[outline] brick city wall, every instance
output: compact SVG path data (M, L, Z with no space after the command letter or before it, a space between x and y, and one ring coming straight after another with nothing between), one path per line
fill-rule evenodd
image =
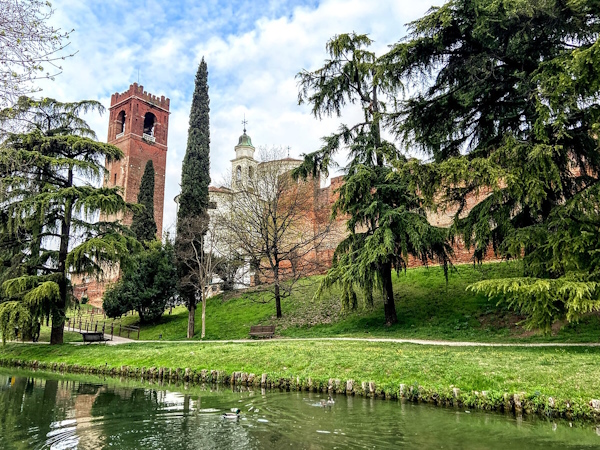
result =
M330 231L327 237L318 247L315 251L307 253L306 258L310 260L305 264L315 266L314 274L323 273L331 266L334 252L337 246L347 235L346 223L348 218L344 216L338 216L330 225ZM314 214L306 214L309 219L317 222L313 222L312 227L324 227L330 219L332 207L339 195L337 191L343 185L343 176L331 178L330 185L324 188L315 189L314 194L311 198ZM473 249L467 249L461 239L456 239L453 245L453 251L452 264L469 263L473 261ZM448 227L452 224L457 208L450 208L446 210L428 214L428 219L431 224L442 227ZM484 192L479 195L470 195L466 202L465 214L486 197L488 192ZM424 265L422 261L409 256L408 267L416 267ZM489 261L497 259L491 248L486 255L485 260ZM429 261L428 264L435 264L435 261ZM316 181L310 181L316 186Z

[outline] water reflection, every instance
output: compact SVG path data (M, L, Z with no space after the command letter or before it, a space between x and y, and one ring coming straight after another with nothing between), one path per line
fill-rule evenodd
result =
M431 407L424 405L349 397L337 397L335 404L323 406L320 400L328 397L317 394L250 391L236 392L221 388L199 387L160 387L86 377L86 382L18 371L18 376L0 374L0 449L109 449L159 448L164 449L274 449L392 448L423 449L435 448L458 449L579 449L600 447L600 438L592 425L570 428L567 422L555 422L548 420L524 420L502 415ZM221 415L232 408L239 408L242 412L239 420L224 420Z

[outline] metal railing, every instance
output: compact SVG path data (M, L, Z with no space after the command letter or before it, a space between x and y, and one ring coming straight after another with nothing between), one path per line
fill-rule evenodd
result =
M108 335L109 331L105 322L102 322L90 320L83 320L79 317L79 321L75 317L72 321L69 317L67 320L67 331L77 331L81 333L86 332L101 332ZM140 333L140 327L132 326L128 326L120 324L117 325L113 323L110 323L110 336L112 341L115 335L122 337L127 337L128 339L132 339L131 335L134 334L135 338L139 341Z
M155 138L154 136L149 134L143 133L142 136L142 138L151 142L155 142Z

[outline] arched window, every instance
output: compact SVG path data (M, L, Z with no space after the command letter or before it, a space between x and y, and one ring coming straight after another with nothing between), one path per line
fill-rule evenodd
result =
M156 119L155 115L149 112L145 114L144 119L144 126L143 133L150 136L154 136L154 131Z
M241 182L242 175L242 171L241 166L237 166L236 173L236 178L237 182Z
M253 177L253 169L250 165L250 167L248 167L248 175L249 179L252 179Z
M126 115L125 111L120 111L117 117L117 127L116 134L118 135L124 133L125 129L125 125Z

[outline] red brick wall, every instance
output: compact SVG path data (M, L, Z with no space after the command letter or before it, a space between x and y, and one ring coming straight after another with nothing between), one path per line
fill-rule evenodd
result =
M88 303L99 308L102 308L102 297L109 284L109 281L101 281L94 278L88 280L83 277L78 276L72 277L73 289L73 294L79 301L84 297L88 297Z
M329 187L317 189L311 199L314 214L307 214L308 220L315 220L321 223L312 226L324 226L326 222L330 220L332 206L340 195L336 192L343 183L343 176L332 178ZM319 247L316 252L309 253L306 257L312 260L316 259L320 263L318 267L323 268L322 273L331 265L333 254L337 246L347 235L347 230L346 226L347 216L338 216L331 226L330 232L327 238ZM461 240L456 240L453 246L454 254L452 261L455 264L468 263L472 262L472 249L467 249ZM428 219L433 225L447 227L451 225L456 208L429 214ZM467 198L467 206L465 214L488 195L488 192L483 192L478 196L473 195ZM421 261L411 257L408 263L409 268L423 265ZM497 259L490 247L487 253L485 260L489 261Z

